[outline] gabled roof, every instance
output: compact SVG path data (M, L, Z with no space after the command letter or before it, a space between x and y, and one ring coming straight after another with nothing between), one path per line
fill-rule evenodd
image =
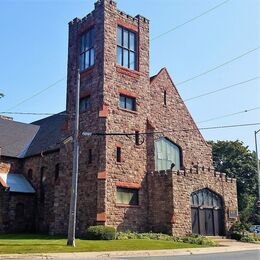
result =
M61 112L61 113L54 115L32 123L31 124L39 127L39 129L35 137L29 147L25 155L25 157L27 157L35 155L40 154L45 151L52 150L59 148L60 142L61 142L62 132L62 127L64 126L66 118L65 112Z
M24 154L39 129L39 126L35 125L27 124L5 119L0 118L0 141L1 155L6 156L19 158L23 157Z
M10 120L0 118L0 141L1 155L9 157L22 158L31 156L39 154L46 151L55 149L59 148L60 143L62 135L62 128L65 122L66 116L64 111L60 113L29 124L22 123Z
M18 174L8 173L9 174L4 173L0 173L0 185L1 183L3 187L8 188L10 192L29 193L35 193L35 189L32 186L26 179L22 174Z

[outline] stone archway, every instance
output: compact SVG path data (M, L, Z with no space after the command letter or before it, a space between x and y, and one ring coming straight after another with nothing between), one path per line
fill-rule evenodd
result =
M200 190L193 192L190 197L191 201L191 206L192 228L192 233L197 234L211 236L217 236L223 235L224 231L224 222L223 205L223 201L221 197L207 188L205 188Z

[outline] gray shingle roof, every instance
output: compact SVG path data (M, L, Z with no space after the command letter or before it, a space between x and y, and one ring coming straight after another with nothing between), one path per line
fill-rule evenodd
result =
M51 150L58 148L61 141L62 135L62 128L65 122L66 116L64 111L60 113L29 124L22 123L10 120L2 119L0 117L0 140L1 154L4 156L19 158L23 158L39 154L46 151Z
M39 126L40 128L37 133L35 137L29 147L26 153L25 157L28 157L34 155L39 154L42 152L59 148L62 136L62 128L65 122L66 117L65 112L61 112L61 113L51 116L35 122L31 123L32 125Z
M23 157L28 147L39 129L39 126L35 125L27 124L5 119L0 118L0 139L1 155L6 156L12 157L21 158Z

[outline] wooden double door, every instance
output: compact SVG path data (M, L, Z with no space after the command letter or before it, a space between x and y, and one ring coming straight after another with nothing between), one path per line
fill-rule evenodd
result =
M191 206L192 228L192 233L197 234L209 236L218 236L223 235L224 231L224 220L223 222L224 217L223 212L222 199L218 195L207 189L202 189L191 194Z

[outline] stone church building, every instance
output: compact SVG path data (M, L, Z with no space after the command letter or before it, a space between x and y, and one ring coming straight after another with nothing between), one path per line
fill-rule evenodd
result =
M141 15L133 17L117 9L116 3L111 0L98 0L95 4L94 10L82 19L76 18L69 23L67 94L66 111L29 124L20 123L6 117L0 118L0 232L39 232L53 234L67 234L72 172L73 144L68 138L73 134L77 77L77 72L80 68L80 146L77 221L77 234L81 236L89 225L106 225L113 226L120 230L150 231L181 235L192 233L207 235L223 235L237 218L237 201L236 180L229 178L223 173L215 172L212 163L212 148L206 142L194 122L166 69L162 69L151 78L149 74L149 20ZM82 132L101 133L86 136ZM125 135L109 135L109 133L120 133Z

